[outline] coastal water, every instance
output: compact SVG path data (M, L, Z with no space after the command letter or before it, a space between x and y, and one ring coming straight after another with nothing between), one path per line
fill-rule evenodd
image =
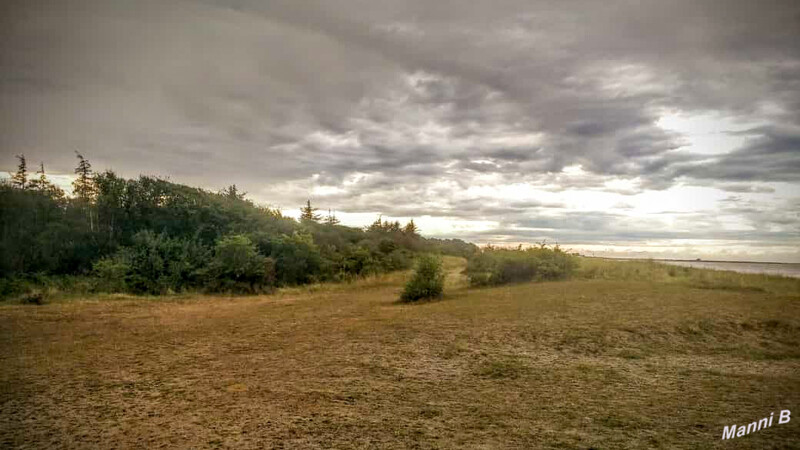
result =
M747 273L760 273L786 276L800 278L800 264L782 263L765 263L743 262L694 261L661 260L657 262L679 266L720 270L724 270Z

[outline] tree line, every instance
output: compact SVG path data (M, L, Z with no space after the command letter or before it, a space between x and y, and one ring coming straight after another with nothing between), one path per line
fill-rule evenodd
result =
M281 286L327 281L343 281L366 275L408 268L417 254L428 253L468 256L478 251L476 246L460 240L422 238L413 220L404 225L379 218L367 228L344 227L331 211L324 217L309 201L302 207L300 220L284 216L280 210L255 204L233 184L217 192L177 184L158 177L144 176L127 180L110 171L95 172L87 158L76 152L75 178L71 196L48 180L43 163L34 174L30 174L24 155L18 155L18 170L0 184L0 296L7 297L32 289L50 289L158 294L187 291L238 292L263 292Z

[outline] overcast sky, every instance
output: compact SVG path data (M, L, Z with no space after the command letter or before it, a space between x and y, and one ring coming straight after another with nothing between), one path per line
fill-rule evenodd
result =
M14 154L24 153L32 166L43 160L49 172L67 184L78 148L99 169L112 169L126 177L149 174L215 190L236 182L254 201L280 207L290 215L307 198L323 209L335 209L346 224L363 225L381 214L389 218L416 218L424 234L500 244L546 241L600 255L800 261L800 1L505 1L449 0L221 1L4 0L0 8L0 170L14 170Z

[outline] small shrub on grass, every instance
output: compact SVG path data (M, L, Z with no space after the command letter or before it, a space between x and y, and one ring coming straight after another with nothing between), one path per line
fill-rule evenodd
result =
M423 255L417 262L414 274L411 280L406 284L405 289L401 296L401 300L405 302L411 302L431 298L441 297L443 293L445 276L442 265L442 261L439 258L432 255Z
M47 302L47 296L45 292L39 291L33 291L35 292L30 292L23 295L20 299L20 303L25 304L42 305Z

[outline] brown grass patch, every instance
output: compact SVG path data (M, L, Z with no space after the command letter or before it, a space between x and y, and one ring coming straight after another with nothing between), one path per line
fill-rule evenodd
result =
M13 447L371 448L747 448L800 447L796 420L730 442L720 440L723 425L750 422L781 409L796 409L800 401L800 296L797 291L773 289L759 278L760 290L701 289L672 281L593 279L468 290L452 260L445 299L411 306L395 303L406 274L396 274L347 285L303 287L268 296L248 297L105 298L0 307L0 446Z

